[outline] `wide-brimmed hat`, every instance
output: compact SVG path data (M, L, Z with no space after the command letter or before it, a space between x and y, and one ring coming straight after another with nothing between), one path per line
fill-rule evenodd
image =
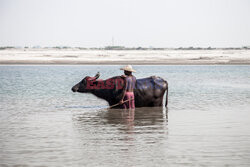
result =
M136 72L132 67L131 65L128 65L122 68L119 69L121 70L133 72Z

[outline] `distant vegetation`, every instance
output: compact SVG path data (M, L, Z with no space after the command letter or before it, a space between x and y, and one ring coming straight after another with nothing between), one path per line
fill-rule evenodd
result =
M103 49L108 50L126 50L126 47L122 46L107 46Z
M10 46L6 46L4 47L0 47L0 50L11 49L17 48L15 47Z
M5 46L4 47L0 47L0 50L15 49L59 49L57 50L65 49L69 49L88 50L250 50L250 46L236 47L214 48L216 47L191 47L193 46L188 47L170 48L163 48L145 47L134 47L116 46L97 47L88 48L84 47L77 47L63 46L45 47L36 46L30 47L27 46L23 47Z

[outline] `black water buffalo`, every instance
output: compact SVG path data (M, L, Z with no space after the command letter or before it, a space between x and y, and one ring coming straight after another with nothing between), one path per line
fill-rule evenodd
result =
M113 77L106 80L100 80L98 79L100 75L98 72L95 77L90 77L88 76L81 80L79 83L72 87L72 91L74 92L87 93L91 93L100 98L106 100L109 104L110 106L119 103L125 90L124 85L125 85L124 80L124 78L120 76ZM149 107L162 106L163 104L163 97L166 90L166 101L165 105L167 108L168 100L168 85L167 81L166 81L160 77L154 76L150 77L136 80L136 86L134 90L135 100L135 107ZM121 104L120 106L116 106L115 108L121 108Z

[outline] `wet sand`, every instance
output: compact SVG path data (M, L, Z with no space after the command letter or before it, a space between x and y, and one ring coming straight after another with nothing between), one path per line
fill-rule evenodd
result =
M189 65L226 64L250 64L250 50L225 50L221 49L213 50L176 50L172 49L166 50L90 50L68 49L10 49L6 50L0 50L0 64L86 64L109 64L113 65L118 64L130 64L145 65L149 64L154 65L183 65Z

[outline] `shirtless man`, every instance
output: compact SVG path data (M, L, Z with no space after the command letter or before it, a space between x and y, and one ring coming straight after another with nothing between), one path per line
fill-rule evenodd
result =
M136 79L132 74L132 72L136 72L132 67L131 65L128 65L122 68L119 69L124 70L124 74L126 74L121 76L124 77L126 82L126 86L125 91L122 97L122 101L121 99L120 103L124 109L134 109L135 107L134 92L133 92L135 87ZM126 102L123 102L127 100L130 100Z

